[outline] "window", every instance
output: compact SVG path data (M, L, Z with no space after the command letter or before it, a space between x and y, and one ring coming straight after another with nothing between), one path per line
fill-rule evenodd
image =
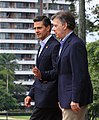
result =
M8 8L9 7L9 3L7 2L0 2L0 8Z
M0 11L0 18L6 18L7 14L8 13L1 13Z
M24 39L24 34L15 34L15 39Z
M9 23L0 23L0 28L4 29L5 28L10 28L10 27Z

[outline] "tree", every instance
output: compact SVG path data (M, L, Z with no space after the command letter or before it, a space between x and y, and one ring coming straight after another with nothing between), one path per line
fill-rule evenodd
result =
M14 86L14 84L9 84L13 82L12 81L15 79L14 72L15 66L17 66L16 62L15 61L15 55L13 54L7 54L3 53L5 54L0 54L0 76L2 77L0 77L3 81L5 83L5 87L6 91L8 89L10 90L5 92L9 92L12 91L12 90ZM8 80L8 87L7 84L7 78Z
M78 35L86 44L86 26L85 13L85 0L79 0L79 17L78 15L79 19L78 31Z
M0 101L1 107L0 105L0 110L5 110L14 109L18 106L17 101L12 95L13 95L14 84L13 82L15 78L14 73L14 71L16 64L14 61L15 59L15 55L13 54L7 54L3 53L5 54L0 54Z
M99 8L98 4L96 4L90 7L90 2L92 2L92 0L88 0L87 2L89 5L89 9L91 12L91 14L86 13L86 21L87 19L86 24L87 31L91 32L96 31L98 31L99 30L99 26L97 25L99 21L98 17L99 19Z
M0 96L1 94L0 99L0 111L7 110L9 110L14 109L18 107L17 100L13 97L12 96L12 95L1 90L0 91Z
M22 85L21 82L20 84L16 84L13 91L15 91L13 93L13 97L17 99L18 103L22 102L23 100L24 102L24 99L26 96L27 87Z
M15 68L19 67L18 66L16 62L16 56L13 54L7 54L3 53L5 54L0 54L0 95L3 95L1 96L0 97L0 104L2 104L2 106L0 106L0 110L7 110L14 109L20 106L20 104L19 103L23 101L26 95L27 87L26 87L21 84L16 84L14 83L15 79L15 73L14 75Z
M98 115L99 117L99 39L98 41L90 43L87 45L88 55L89 66L89 70L91 77L91 78L93 85L94 96L93 97L93 103L90 107L90 116L94 118L94 117Z

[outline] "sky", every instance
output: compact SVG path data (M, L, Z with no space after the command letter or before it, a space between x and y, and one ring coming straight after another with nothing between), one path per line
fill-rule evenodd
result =
M86 15L87 14L89 14L89 18L93 23L95 15L92 14L91 9L93 7L97 4L99 5L99 0L93 0L90 2L85 2ZM86 34L86 42L93 42L97 40L99 40L99 31L97 32L91 32ZM78 3L76 5L77 11L78 13L79 8L79 4ZM99 23L97 24L98 26L99 24ZM85 0L85 1L86 1L87 0Z

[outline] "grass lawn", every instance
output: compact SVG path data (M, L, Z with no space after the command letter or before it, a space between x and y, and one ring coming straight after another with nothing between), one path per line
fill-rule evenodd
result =
M30 116L13 116L10 118L15 118L13 119L11 120L29 120ZM99 118L94 119L97 120L99 120Z
M30 116L10 116L9 115L8 120L29 120ZM0 120L6 120L6 116L0 116ZM99 120L99 118L97 118L94 120Z
M10 117L15 119L13 120L29 120L30 116L12 116Z
M8 120L29 120L30 116L10 116L9 115ZM0 120L6 120L6 116L0 116Z
M15 118L11 120L29 120L30 116L14 116L10 118ZM99 118L94 119L97 120L99 120ZM1 120L1 119L0 118L0 120ZM9 120L10 120L10 119L9 118Z

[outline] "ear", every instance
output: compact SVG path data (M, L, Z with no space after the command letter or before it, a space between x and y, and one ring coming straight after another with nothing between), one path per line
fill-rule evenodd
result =
M66 30L67 28L67 23L64 23L63 25L63 29Z
M50 25L47 26L47 31L50 31Z

